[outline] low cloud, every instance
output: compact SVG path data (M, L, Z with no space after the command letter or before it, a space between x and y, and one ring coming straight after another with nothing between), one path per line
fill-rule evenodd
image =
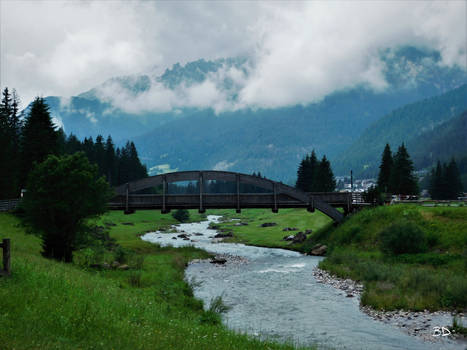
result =
M380 91L388 87L380 54L382 50L409 45L440 51L442 65L467 69L466 36L466 1L375 1L237 2L59 1L1 1L1 85L15 87L26 103L36 95L56 95L68 97L90 89L115 76L145 73L151 77L151 88L136 95L115 82L101 86L98 92L99 98L131 113L175 110L186 107L212 108L217 112L246 108L268 108L316 102L334 91L360 85ZM244 68L249 73L227 66L197 84L181 84L171 91L154 78L176 62L186 63L200 58L210 59L239 56L250 58ZM227 77L234 85L226 90L223 83Z
M215 164L215 165L213 168L213 170L220 171L226 171L233 167L236 163L237 162L229 162L225 160L224 160Z

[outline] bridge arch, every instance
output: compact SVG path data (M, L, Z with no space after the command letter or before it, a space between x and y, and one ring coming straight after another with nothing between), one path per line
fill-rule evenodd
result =
M270 207L275 213L280 208L301 207L306 208L310 211L317 209L338 222L342 221L343 214L315 195L306 193L288 185L268 179L246 174L224 171L208 170L204 171L184 171L168 173L149 177L130 182L115 188L116 197L108 204L113 209L124 206L124 210L137 209L160 209L167 213L170 209L187 208L198 208L202 213L205 209L214 208L233 208L239 212L242 208L265 208ZM171 182L199 181L200 193L195 195L168 195L166 186ZM236 193L228 194L209 194L203 193L203 184L213 180L237 183ZM240 193L240 184L249 184L269 191L269 194L248 194ZM162 185L163 193L158 195L137 195L132 193Z

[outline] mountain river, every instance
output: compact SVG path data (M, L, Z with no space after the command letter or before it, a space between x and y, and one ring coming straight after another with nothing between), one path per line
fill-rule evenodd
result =
M208 228L210 222L217 222L221 217L210 215L207 221L202 222L176 225L177 233L154 232L145 234L142 239L162 246L171 245L175 247L191 245L216 254L231 256L224 265L213 264L205 260L192 262L186 270L186 279L190 281L195 280L194 291L196 297L202 299L208 307L213 297L222 296L224 303L232 308L222 317L227 327L267 339L292 342L301 345L317 344L320 348L353 349L464 349L466 344L453 341L450 336L435 338L433 342L424 340L420 337L410 336L404 330L393 325L374 320L359 309L359 297L347 298L344 292L331 286L318 282L313 275L313 269L323 258L303 255L289 250L257 247L240 244L224 243L212 238L217 232ZM444 326L451 324L451 317L440 315L432 318L431 325ZM183 232L189 236L189 241L176 236Z

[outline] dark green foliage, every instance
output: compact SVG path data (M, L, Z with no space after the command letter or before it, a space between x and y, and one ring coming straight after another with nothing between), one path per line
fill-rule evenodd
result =
M43 162L36 165L29 175L27 187L28 191L24 201L27 219L34 228L42 233L43 249L43 255L47 257L72 262L72 253L78 246L86 241L87 232L86 219L104 213L111 194L107 183L103 177L99 177L97 166L91 164L83 153L79 152L68 156L58 157L51 155Z
M332 171L330 163L327 159L325 155L324 155L318 167L317 176L317 180L316 191L321 192L333 192L336 186L336 182Z
M49 108L43 98L37 97L32 104L30 111L25 121L21 137L21 167L22 185L26 183L27 176L33 167L35 162L39 163L45 160L49 154L57 155L59 151L58 134L53 123L49 112Z
M380 188L379 186L370 186L363 194L363 198L366 203L369 203L381 205L385 202L384 201L385 196L381 193Z
M90 162L98 166L99 175L106 177L110 185L115 186L128 182L142 178L147 177L147 168L140 162L136 148L133 142L128 141L124 147L115 149L111 136L109 135L105 143L103 137L100 135L97 136L95 142L92 137L86 138L81 143L72 133L65 141L64 149L66 154L72 154L79 151L83 151L86 155Z
M407 195L412 194L418 194L419 191L417 181L413 173L414 169L413 164L408 153L404 143L402 143L394 157L393 160L394 161L390 176L389 187L390 192L396 194L403 194Z
M444 200L457 199L461 195L463 188L462 182L461 181L460 172L454 159L450 160L449 164L443 164L442 166L440 161L438 161L436 168L431 171L429 182L429 189L430 195L432 199L440 200Z
M381 249L387 253L396 255L403 254L419 253L426 250L427 246L425 233L415 224L406 220L402 220L391 225L380 232Z
M147 176L147 171L146 167L141 164L138 155L136 148L133 142L128 141L124 147L118 153L118 149L116 154L120 154L118 165L118 183L121 184L126 183L133 180L142 178Z
M325 155L323 157L321 161L318 161L314 149L311 154L306 156L301 162L297 171L297 175L296 188L306 192L333 192L336 186L336 182L329 162Z
M19 167L20 158L19 151L19 141L21 130L21 123L19 119L20 116L18 111L19 105L19 100L14 89L11 95L7 87L2 91L2 97L0 105L0 193L0 198L15 198L19 196L20 191L19 174L20 176Z
M377 182L379 189L387 194L390 187L390 181L391 171L393 167L393 160L391 150L389 144L386 144L382 156L381 163L379 167L380 170L379 173Z
M172 217L176 219L177 221L182 222L188 222L190 218L190 216L188 210L184 209L179 209L172 213Z

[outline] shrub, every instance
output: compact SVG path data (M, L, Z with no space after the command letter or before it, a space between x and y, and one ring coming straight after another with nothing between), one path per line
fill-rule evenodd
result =
M172 213L172 217L175 219L180 222L185 222L189 221L190 217L188 210L184 209L179 209Z
M206 310L202 315L200 319L200 322L203 324L217 325L221 323L221 318L219 314L214 312L210 310Z
M122 263L126 263L128 262L129 252L122 247L120 246L119 246L115 249L114 253L114 257L115 261L116 261L122 264Z
M418 253L426 251L427 241L425 233L415 224L405 220L393 224L380 232L380 237L381 249L385 252L391 254Z
M220 314L224 313L230 310L232 308L224 303L222 299L222 296L218 296L212 299L211 300L211 301L209 309L204 312L201 318L201 323L205 323L214 325L219 324L220 324L221 320Z
M135 273L131 273L128 278L128 282L131 286L136 287L140 287L142 286L141 273L137 272L133 272Z
M217 296L211 300L211 305L210 303L209 311L211 311L221 314L219 313L224 313L228 312L231 308L230 306L226 305L223 301L222 296Z
M51 155L42 163L35 165L28 178L27 192L23 201L27 219L35 231L41 232L43 256L71 263L73 253L86 239L89 234L89 228L86 224L88 219L99 215L105 212L107 203L111 196L110 187L103 177L99 177L97 165L92 165L82 151L68 156L58 157Z

